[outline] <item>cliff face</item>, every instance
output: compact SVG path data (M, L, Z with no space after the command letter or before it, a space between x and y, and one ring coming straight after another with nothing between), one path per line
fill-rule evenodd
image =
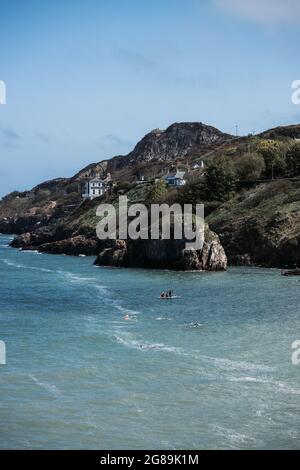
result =
M218 237L207 228L205 236L205 241L202 250L185 250L185 240L118 240L109 247L104 248L99 254L95 262L97 266L134 267L160 269L183 270L187 271L194 270L218 271L226 270L227 266L227 259L224 250L219 241Z
M292 268L300 264L300 181L290 181L286 180L270 182L252 189L224 204L207 218L211 228L217 232L224 247L230 264L253 264L269 267Z

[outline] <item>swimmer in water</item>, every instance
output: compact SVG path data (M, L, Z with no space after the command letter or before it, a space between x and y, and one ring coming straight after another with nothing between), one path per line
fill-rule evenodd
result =
M130 318L128 314L127 314L122 318L125 320L130 320Z

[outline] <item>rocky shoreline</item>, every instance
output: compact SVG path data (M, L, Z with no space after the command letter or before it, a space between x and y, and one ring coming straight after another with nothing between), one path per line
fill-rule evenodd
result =
M95 237L84 235L77 235L55 240L55 236L49 227L45 227L35 232L30 232L19 235L11 242L11 246L23 250L36 250L43 253L56 254L97 256L95 265L102 266L125 267L135 267L191 271L221 271L227 269L227 257L217 235L207 228L205 234L205 240L202 250L185 250L185 240L115 240L100 241Z

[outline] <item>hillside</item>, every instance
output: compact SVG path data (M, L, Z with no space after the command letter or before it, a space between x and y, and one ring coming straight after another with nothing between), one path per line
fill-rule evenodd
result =
M82 201L81 195L84 181L97 175L102 176L110 173L115 183L133 182L142 175L150 178L162 176L166 171L173 170L179 163L185 167L197 157L225 142L230 141L231 136L222 132L215 128L201 123L175 123L165 130L155 130L147 134L127 156L118 156L89 165L70 178L59 178L41 183L29 191L21 192L14 192L6 196L0 203L0 233L14 233L18 234L36 229L42 226L54 223L60 218L72 212Z
M119 194L127 194L131 202L145 202L155 186L153 180L177 168L186 171L187 186L177 189L165 189L158 202L205 203L207 222L220 238L231 264L261 264L265 266L292 267L300 262L299 253L300 211L299 205L300 181L298 177L292 177L284 166L275 167L275 181L270 181L270 170L261 168L260 173L250 180L234 180L228 193L212 197L208 184L210 168L214 165L218 173L225 160L231 167L230 172L241 172L241 161L249 174L249 167L258 161L257 152L261 143L270 142L282 154L280 158L285 159L289 148L300 135L300 126L284 126L266 131L257 136L234 137L201 123L175 123L164 131L157 129L146 135L127 156L119 156L90 165L69 178L60 178L42 183L29 191L12 193L0 201L0 232L19 234L12 245L26 249L32 248L53 253L82 254L98 254L108 247L95 237L96 217L96 207L103 199L99 198L92 201L83 201L81 195L84 181L96 175L104 176L110 172L113 184L105 198L109 202L116 203ZM195 169L194 164L204 160L206 170ZM149 181L141 186L137 183L142 175ZM228 178L226 167L221 178Z
M230 264L252 264L270 267L291 267L300 266L300 179L275 181L260 185L237 196L223 205L206 219L210 226L219 236L227 255Z

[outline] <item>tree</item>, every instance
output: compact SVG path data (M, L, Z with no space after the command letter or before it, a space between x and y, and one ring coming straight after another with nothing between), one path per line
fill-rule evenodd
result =
M146 198L147 202L151 204L152 203L159 203L163 202L166 197L168 193L168 187L166 183L162 180L152 184Z
M295 142L288 150L286 158L287 168L291 176L298 176L300 173L300 145L296 143Z
M186 185L181 188L178 196L178 201L183 204L196 204L202 202L206 197L206 180L202 177L197 177L186 183Z
M238 158L235 163L236 172L238 177L240 181L245 182L254 182L258 180L263 172L265 171L266 167L263 157L255 153L248 153Z
M208 168L206 182L207 180L207 191L208 199L214 201L212 200L221 201L228 200L234 191L236 187L237 178L235 170L234 165L231 159L224 157L220 157L215 159Z
M265 162L267 175L274 179L275 175L284 171L286 167L286 163L282 145L280 142L273 140L263 140L258 144L257 149L257 153L263 157Z

